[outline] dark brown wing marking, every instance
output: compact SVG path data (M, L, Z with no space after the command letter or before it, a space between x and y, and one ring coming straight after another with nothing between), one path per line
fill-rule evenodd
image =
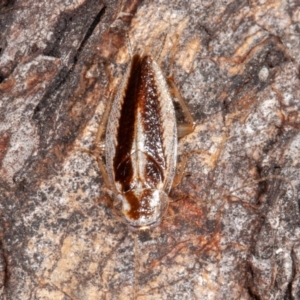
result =
M166 167L166 162L163 150L162 123L160 118L159 95L156 84L154 75L154 71L152 67L153 62L151 56L143 56L141 63L141 67L139 84L138 95L138 103L143 122L143 129L145 136L145 147L147 154L147 162L144 175L146 179L146 181L156 183L164 180L164 176L163 171Z
M121 111L118 131L117 138L117 144L116 151L113 164L115 177L115 181L117 181L121 183L123 191L124 192L130 189L130 184L132 179L133 173L133 169L132 162L130 157L130 153L134 139L134 133L136 116L137 102L137 98L138 84L140 76L140 55L135 55L132 59L131 71L128 79L128 83L125 91L124 100Z

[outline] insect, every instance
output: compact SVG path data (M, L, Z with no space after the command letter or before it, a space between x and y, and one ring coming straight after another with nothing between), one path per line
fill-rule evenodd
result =
M159 66L150 55L134 54L109 110L103 118L103 127L106 122L105 155L106 167L100 157L97 161L107 187L106 191L113 200L113 205L119 215L131 231L150 229L159 225L170 201L168 195L172 187L176 171L177 149L178 132L174 106L167 82ZM188 116L190 124L185 125L184 132L192 132L194 127L191 115L176 92L184 111ZM101 133L97 135L99 140L104 130L100 128Z

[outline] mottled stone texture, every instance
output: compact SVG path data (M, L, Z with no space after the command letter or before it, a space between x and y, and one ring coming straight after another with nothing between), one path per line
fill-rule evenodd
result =
M300 1L266 0L259 1L153 0L144 1L60 0L1 0L0 5L0 292L0 298L10 300L43 299L67 300L120 299L300 299L300 218L299 214L300 164L300 83L299 77L300 49ZM170 75L190 108L197 124L194 133L182 139L179 146L179 162L183 153L189 153L185 176L180 185L169 195L174 199L161 226L151 232L139 233L136 239L116 217L102 190L103 180L94 157L79 150L85 148L92 149L99 122L107 105L118 86L130 58L126 34L130 37L131 51L142 51L155 55L166 75Z

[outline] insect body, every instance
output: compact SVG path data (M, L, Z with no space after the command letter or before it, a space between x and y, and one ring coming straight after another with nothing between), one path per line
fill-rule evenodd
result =
M146 229L158 226L167 207L169 200L168 196L174 179L177 155L177 132L175 112L171 96L165 79L159 67L150 55L141 56L135 53L113 102L107 123L106 136L106 167L108 180L111 186L111 196L114 201L114 205L124 221L132 231Z

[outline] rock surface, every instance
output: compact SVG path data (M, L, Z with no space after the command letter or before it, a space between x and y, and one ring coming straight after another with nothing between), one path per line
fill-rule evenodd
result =
M195 0L173 1L160 0L136 1L67 0L61 1L5 0L0 2L0 216L0 298L9 300L40 299L72 300L120 299L300 299L300 215L299 206L300 170L300 82L299 76L300 51L300 4L296 1L217 1ZM103 180L94 157L83 152L81 148L92 148L97 130L106 106L115 92L130 58L127 34L133 51L142 51L157 57L166 76L171 75L196 120L196 130L179 142L179 162L184 153L189 153L183 181L169 196L174 199L161 226L150 232L139 233L136 237L117 219L103 190Z

